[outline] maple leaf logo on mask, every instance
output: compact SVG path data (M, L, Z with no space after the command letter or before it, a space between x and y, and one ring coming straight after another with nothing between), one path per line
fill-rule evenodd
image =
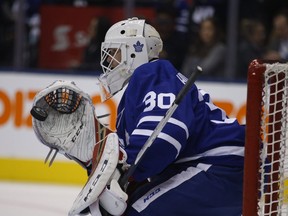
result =
M133 46L135 50L135 52L142 52L142 51L144 44L141 44L138 40L135 45L134 43Z

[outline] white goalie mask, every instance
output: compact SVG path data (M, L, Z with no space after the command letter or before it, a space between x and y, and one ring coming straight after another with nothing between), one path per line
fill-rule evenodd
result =
M155 28L145 22L145 20L134 17L114 24L107 32L101 48L101 65L104 73L98 79L104 93L101 98L104 100L108 99L122 89L127 84L130 77L136 68L143 64L155 59L159 58L159 54L162 50L163 44L160 35L155 29Z

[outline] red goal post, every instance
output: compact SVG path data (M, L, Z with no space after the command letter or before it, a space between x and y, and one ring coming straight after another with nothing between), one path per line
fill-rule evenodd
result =
M288 144L288 87L288 63L270 62L262 62L259 60L253 60L250 65L248 71L246 121L246 135L245 154L244 173L243 196L243 216L277 216L288 215Z

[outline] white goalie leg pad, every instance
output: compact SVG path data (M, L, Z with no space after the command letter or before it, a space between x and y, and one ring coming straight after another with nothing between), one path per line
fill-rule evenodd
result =
M69 216L77 215L78 214L97 200L99 196L105 188L115 170L118 163L119 154L119 150L118 137L116 133L110 133L107 137L106 143L104 148L103 153L97 166L90 175L88 180L83 188L74 202L72 207L69 212Z
M121 188L119 184L116 179L112 179L111 181L110 188L106 187L102 193L99 198L100 205L109 213L114 216L119 216L123 214L127 207L127 203L126 202L128 198L128 196Z

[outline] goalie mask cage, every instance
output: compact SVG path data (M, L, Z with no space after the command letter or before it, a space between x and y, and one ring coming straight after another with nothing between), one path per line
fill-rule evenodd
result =
M243 202L243 216L254 216L258 215L263 216L288 216L288 155L287 124L288 118L287 113L288 109L287 105L288 99L288 64L272 62L266 63L254 59L250 64L248 72L247 102L246 123L246 135L244 173Z

